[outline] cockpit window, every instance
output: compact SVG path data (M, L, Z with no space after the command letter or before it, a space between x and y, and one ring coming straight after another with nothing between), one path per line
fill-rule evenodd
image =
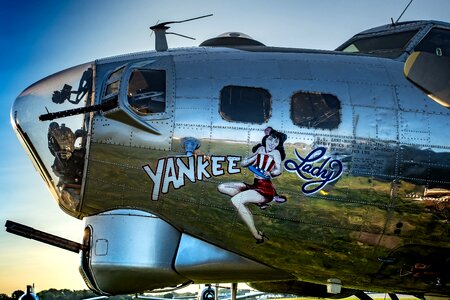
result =
M421 51L430 53L435 54L439 56L450 56L450 30L442 29L438 28L434 28L428 34L418 45L415 49L415 51Z
M417 32L416 30L412 31L408 31L397 33L390 34L379 36L367 37L363 37L359 39L354 40L351 44L348 45L341 51L351 53L361 53L370 54L382 57L391 58L395 58L401 55L411 39Z
M129 82L128 89L128 101L133 110L141 114L147 115L148 114L165 112L166 106L166 72L163 70L152 70L146 69L144 70L136 70L132 72Z

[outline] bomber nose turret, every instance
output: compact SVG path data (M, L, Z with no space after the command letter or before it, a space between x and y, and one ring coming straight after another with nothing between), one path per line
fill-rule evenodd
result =
M38 171L61 206L70 215L77 216L81 199L81 193L83 182L84 162L87 150L87 135L89 120L89 114L82 113L82 109L91 102L93 76L92 65L88 63L52 75L32 85L23 91L14 102L11 113L11 122L19 138Z

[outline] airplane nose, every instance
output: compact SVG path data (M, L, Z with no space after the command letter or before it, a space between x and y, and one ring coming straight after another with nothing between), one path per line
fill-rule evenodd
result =
M67 111L72 112L91 104L93 76L93 63L86 63L52 75L37 82L26 89L16 98L11 111L11 123L19 139L53 195L65 212L77 217L80 207L83 184L84 161L87 151L87 134L90 114L63 113ZM54 116L47 119L42 116Z

